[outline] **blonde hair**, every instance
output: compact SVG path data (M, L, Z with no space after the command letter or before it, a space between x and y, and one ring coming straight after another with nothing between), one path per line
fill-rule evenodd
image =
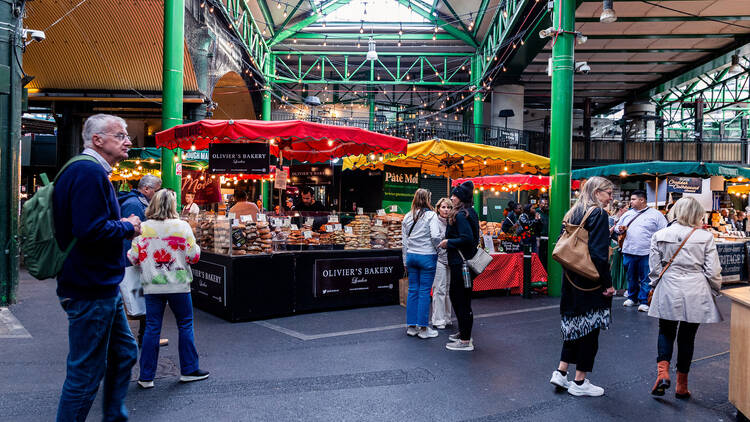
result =
M705 215L705 211L699 202L694 197L683 197L676 202L670 211L672 218L677 221L678 224L690 227L701 227L703 218Z
M425 208L432 210L434 210L430 203L431 196L431 192L428 190L420 188L415 192L411 207L412 217L416 219L418 211Z
M451 209L451 213L452 213L453 205L452 200L451 202L450 198L445 197L441 197L437 202L435 206L435 212L437 212L439 216L439 211L442 204L442 203L446 202L450 205Z
M163 189L156 192L145 212L146 219L161 220L173 219L180 218L176 210L176 196L175 192L169 189Z
M603 206L596 197L597 192L609 190L614 188L614 184L608 179L598 176L593 176L586 181L580 188L580 194L577 200L571 209L564 215L564 220L570 222L574 216L582 218L586 211L588 209L593 206L598 207L602 207Z

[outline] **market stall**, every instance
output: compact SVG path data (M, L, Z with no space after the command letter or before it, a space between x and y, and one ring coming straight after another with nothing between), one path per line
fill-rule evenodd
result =
M750 187L745 187L750 178L750 168L724 164L696 162L668 162L654 161L649 162L612 165L575 170L571 173L573 179L582 180L594 176L608 177L618 181L645 181L650 205L656 207L673 203L676 197L691 196L695 198L704 206L707 216L705 228L714 234L722 268L722 278L725 283L747 282L748 278L747 260L749 239L746 224L739 226L731 220L730 215L737 212L732 196L741 201L746 200ZM745 205L743 201L736 205Z
M249 320L300 312L348 307L398 303L398 280L402 277L400 215L384 213L366 214L360 211L354 214L293 212L288 215L259 214L255 217L219 212L204 212L189 219L203 252L199 263L193 266L193 295L196 306L230 321ZM233 177L269 173L272 157L278 167L286 160L302 163L318 163L355 154L403 154L406 150L406 140L360 129L297 121L271 122L242 120L218 121L206 120L173 127L156 135L157 146L166 148L209 149L207 171L213 177L223 177L234 184ZM284 186L287 177L277 176L276 187Z

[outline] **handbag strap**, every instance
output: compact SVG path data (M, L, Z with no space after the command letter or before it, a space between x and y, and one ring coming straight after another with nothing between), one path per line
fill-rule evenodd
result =
M589 289L582 288L575 284L569 276L567 272L565 272L565 276L570 284L575 288L580 291L589 292L597 290L601 288L601 284L598 285L592 288L587 288Z
M593 210L597 208L598 207L593 206L588 209L587 210L584 215L582 221L576 226L583 227L586 221L590 215L593 211ZM568 221L563 221L564 224L570 224L570 222Z
M662 270L659 275L657 282L660 281L664 274L671 265L674 260L687 241L691 236L697 229L695 226L691 231L685 238L682 242L669 261L666 265Z
M647 208L642 211L638 212L634 218L629 222L628 223L625 227L628 228L634 221L648 210L648 208Z

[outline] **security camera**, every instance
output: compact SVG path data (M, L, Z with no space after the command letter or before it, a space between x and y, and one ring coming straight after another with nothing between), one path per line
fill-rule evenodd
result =
M588 74L591 70L590 66L585 62L576 62L575 65L575 72L578 73Z
M36 30L24 29L23 36L24 34L24 39L30 38L30 40L26 42L26 46L35 41L40 42L46 39L46 35L44 31Z

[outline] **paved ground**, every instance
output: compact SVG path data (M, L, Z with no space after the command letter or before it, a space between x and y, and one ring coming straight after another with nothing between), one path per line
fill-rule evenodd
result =
M279 421L320 420L411 421L530 421L551 420L600 421L613 420L650 421L734 421L734 407L727 401L729 323L703 326L698 333L690 387L694 395L690 401L675 400L672 389L662 401L648 395L655 373L656 321L621 305L622 299L615 299L613 328L601 335L599 356L591 380L607 389L604 398L577 398L556 391L547 381L559 358L560 339L557 300L549 298L488 297L475 301L475 339L478 349L473 353L451 352L444 348L447 332L432 340L409 339L398 326L404 320L404 309L393 306L303 315L254 323L231 324L196 310L196 336L202 367L212 372L207 381L185 385L177 383L177 333L171 314L167 314L164 332L172 344L162 349L155 389L142 392L132 383L127 402L132 421L237 420ZM18 303L9 309L31 336L0 337L0 421L53 421L64 373L67 348L66 319L55 298L53 282L38 282L23 274ZM100 420L100 404L98 399L88 420ZM729 317L729 300L718 299L725 317Z

